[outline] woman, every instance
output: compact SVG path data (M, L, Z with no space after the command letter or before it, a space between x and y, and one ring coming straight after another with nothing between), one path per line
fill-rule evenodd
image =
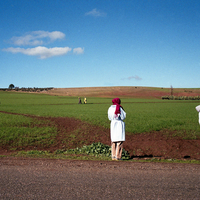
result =
M112 100L113 105L110 106L108 110L108 118L111 122L110 127L111 143L112 155L112 160L120 160L121 158L123 146L123 142L125 141L125 123L122 121L126 118L126 114L123 108L120 104L121 104L121 100L118 98L116 98Z

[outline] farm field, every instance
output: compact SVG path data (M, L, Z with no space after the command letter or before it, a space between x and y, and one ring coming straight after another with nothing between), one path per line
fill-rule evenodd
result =
M50 94L10 92L6 92L0 91L0 154L4 154L21 150L45 150L53 152L59 149L71 149L85 145L89 145L95 142L100 142L107 145L110 145L109 129L110 123L107 117L107 111L115 94L115 91L104 96L101 92L98 98L98 93L94 94L90 87L86 92L88 104L78 104L78 95L63 92L59 95L53 92ZM158 89L155 90L146 88L146 97L129 97L127 90L125 95L122 94L122 89L119 96L122 101L122 105L127 113L126 126L126 141L124 145L125 150L129 152L132 158L144 157L154 157L186 159L200 159L200 127L198 123L198 114L194 107L200 104L199 100L163 100L160 98L163 94L158 95ZM85 95L79 91L75 94L81 94L82 102ZM199 93L192 93L196 95Z

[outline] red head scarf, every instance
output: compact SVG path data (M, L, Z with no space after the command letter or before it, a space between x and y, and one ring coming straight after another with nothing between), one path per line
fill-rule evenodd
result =
M115 115L116 113L116 115L121 113L120 110L120 106L123 110L123 107L119 104L121 104L121 100L118 98L114 98L112 101L113 105L116 105Z

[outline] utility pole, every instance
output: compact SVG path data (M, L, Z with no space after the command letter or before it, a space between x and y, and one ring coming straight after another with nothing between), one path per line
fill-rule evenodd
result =
M173 88L171 84L171 96L173 96Z

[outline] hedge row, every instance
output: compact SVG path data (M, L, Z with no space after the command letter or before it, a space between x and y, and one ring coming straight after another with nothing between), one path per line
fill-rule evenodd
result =
M165 100L200 100L200 96L162 96L162 99Z
M34 92L47 91L53 89L53 87L45 88L34 88L36 87L32 88L21 88L15 87L14 89L2 88L0 90L5 91L21 91L30 92Z

